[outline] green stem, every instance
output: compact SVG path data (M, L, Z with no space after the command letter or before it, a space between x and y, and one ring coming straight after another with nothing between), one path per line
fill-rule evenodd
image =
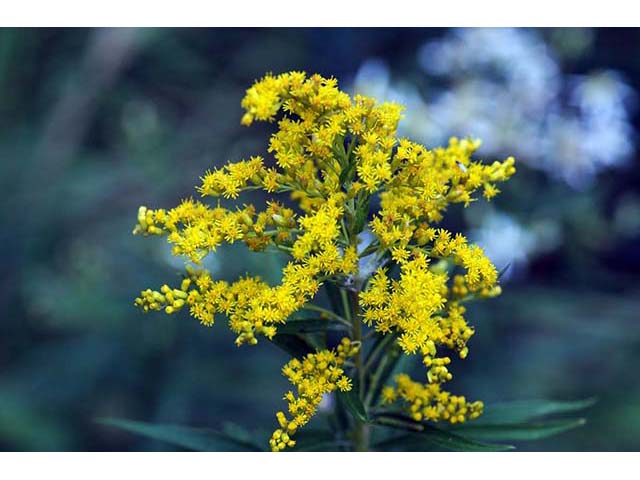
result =
M331 311L318 306L313 304L308 303L303 306L304 311L305 310L315 311L325 315L334 320L348 327L351 327L351 323L342 317L335 313Z
M395 335L392 333L388 333L375 347L371 352L367 361L364 367L365 373L371 368L381 353L385 351L389 345L395 340Z
M352 326L351 307L349 303L349 299L346 290L343 289L345 288L340 288L340 292L344 314L348 322L350 327Z
M357 137L353 137L351 140L348 150L346 153L346 157L348 163L354 148L357 143Z
M358 293L351 291L349 297L351 308L352 334L353 340L362 343L362 323L358 314ZM355 358L355 362L358 374L359 390L359 395L361 400L363 399L365 387L364 378L365 373L363 359L363 348L360 348Z
M362 343L362 322L359 316L359 298L357 291L349 291L349 296L348 300L351 308L352 336L353 340ZM353 437L354 447L356 451L368 451L369 447L369 426L363 422L356 419L353 431ZM363 362L363 349L362 346L354 358L354 362L358 380L358 394L361 402L364 400L365 392L365 372Z
M365 342L368 340L369 340L379 333L374 330L370 330L363 338L363 342ZM365 365L365 369L367 368Z
M380 425L388 426L394 428L398 428L404 430L423 431L425 427L418 423L388 416L380 416L376 418L376 423Z
M372 374L371 379L366 397L364 401L365 408L370 406L374 398L375 393L380 383L381 375L385 370L391 359L388 351L380 361L374 373ZM393 336L389 336L393 339Z
M349 236L349 235L345 222L344 218L342 218L341 221L342 234L344 235L345 241L347 245L350 245Z

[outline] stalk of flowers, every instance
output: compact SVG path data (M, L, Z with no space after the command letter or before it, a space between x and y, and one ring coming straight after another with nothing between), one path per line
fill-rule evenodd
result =
M256 344L262 336L272 340L297 311L321 311L324 321L348 329L348 334L336 344L317 349L284 365L283 373L297 390L285 393L289 413L277 412L278 425L269 444L275 452L295 445L295 433L312 419L325 393L350 390L368 412L394 407L402 410L415 421L444 421L455 423L478 417L482 413L483 403L445 392L442 385L453 377L449 370L452 352L465 359L469 352L467 344L474 332L464 318L467 301L499 295L498 272L479 246L469 244L464 236L437 227L450 204L469 205L480 192L488 200L500 192L496 185L515 173L513 158L487 164L470 159L481 143L476 140L451 138L447 146L432 149L396 136L403 106L357 95L353 97L338 89L336 79L290 71L276 76L268 74L248 89L242 102L244 126L257 121L277 122L277 130L270 138L268 150L274 161L257 156L205 172L197 189L202 200L188 199L170 210L140 207L134 234L166 236L175 253L190 262L179 285L144 290L134 303L146 312L163 310L171 315L185 308L204 325L212 326L217 315L226 316L238 346ZM214 279L206 269L198 268L203 258L223 244L242 242L252 251L280 250L289 257L280 285L270 285L258 277L245 277L231 283ZM422 378L414 380L402 372L389 385L380 385L384 372L397 355L420 355L427 371ZM243 192L259 189L275 196L262 208L247 203L232 209L221 206L219 198L236 199ZM331 311L313 302L322 286L338 289L344 306ZM348 436L355 450L368 449L367 424L355 418Z

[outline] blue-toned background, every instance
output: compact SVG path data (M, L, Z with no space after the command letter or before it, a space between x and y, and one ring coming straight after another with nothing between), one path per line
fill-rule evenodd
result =
M489 402L534 398L576 399L597 396L585 427L548 440L519 446L531 450L640 450L640 386L636 369L640 359L640 177L637 152L640 79L640 30L529 29L268 29L256 30L0 29L0 450L148 450L168 447L96 424L95 417L113 417L217 427L228 420L252 430L270 430L287 384L279 371L287 356L268 343L237 349L222 318L209 330L187 316L141 315L132 305L138 292L176 277L182 266L162 240L131 236L138 206L168 207L191 195L201 173L215 165L264 152L271 126L240 127L240 101L247 86L268 71L304 70L337 77L342 88L407 105L401 134L434 147L452 135L480 137L484 143L478 155L488 161L516 155L519 172L490 205L480 201L465 211L457 207L449 210L448 225L469 235L484 248L500 269L510 263L502 297L470 306L469 319L476 328L468 359L453 366L453 391ZM242 247L224 247L207 262L218 278L233 279L249 271L276 282L282 259L247 253Z

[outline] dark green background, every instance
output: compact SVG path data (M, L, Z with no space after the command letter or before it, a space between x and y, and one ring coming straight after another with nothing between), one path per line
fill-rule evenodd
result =
M415 52L424 41L444 34L441 29L174 30L1 29L0 38L0 450L148 450L168 447L94 423L94 418L107 416L215 427L229 420L252 430L271 430L287 384L279 371L287 356L267 342L238 349L222 318L209 330L187 316L141 315L132 305L138 291L178 278L182 260L171 258L165 241L131 236L138 205L170 207L191 194L199 176L210 166L264 152L271 126L240 127L240 99L251 82L265 73L300 69L335 76L347 87L364 60L375 55L386 60L394 72L410 79L416 77ZM518 448L537 450L636 450L640 448L640 385L636 369L640 358L640 236L614 228L614 215L624 194L640 195L637 155L630 166L603 171L591 186L578 190L523 165L494 204L515 216L539 212L560 226L563 240L556 248L533 260L528 270L506 284L502 298L470 306L469 319L477 328L466 362L454 362L452 391L489 402L533 398L576 399L595 396L600 402L587 413L589 422L584 428ZM565 66L565 74L612 67L624 73L631 86L640 90L640 32L636 30L598 30L590 55ZM241 247L223 247L207 264L218 278L232 279L248 271L277 282L282 259L249 254ZM465 219L459 208L450 209L450 226L465 230Z

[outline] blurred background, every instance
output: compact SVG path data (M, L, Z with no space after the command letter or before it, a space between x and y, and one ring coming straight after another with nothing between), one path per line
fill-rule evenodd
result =
M640 30L602 29L383 29L0 29L0 450L159 450L171 447L96 424L98 416L215 427L229 420L250 430L270 430L287 384L279 369L288 357L268 342L238 349L222 318L209 330L187 316L141 315L132 305L138 291L176 279L183 266L162 239L131 236L138 206L170 207L196 192L192 189L206 168L264 152L273 125L239 126L243 91L263 73L300 69L338 78L342 88L407 105L401 134L434 148L452 135L481 137L480 158L489 161L515 155L519 171L492 203L478 202L468 209L450 208L447 227L465 232L484 248L500 269L510 264L500 298L470 305L468 317L476 329L467 361L455 363L452 391L490 403L535 397L565 400L598 397L598 403L587 412L587 426L550 439L519 445L524 450L640 450L640 383L634 369L640 361L640 179L638 144L640 73ZM277 282L283 257L250 254L242 247L224 247L206 261L217 277L232 280L248 271Z

